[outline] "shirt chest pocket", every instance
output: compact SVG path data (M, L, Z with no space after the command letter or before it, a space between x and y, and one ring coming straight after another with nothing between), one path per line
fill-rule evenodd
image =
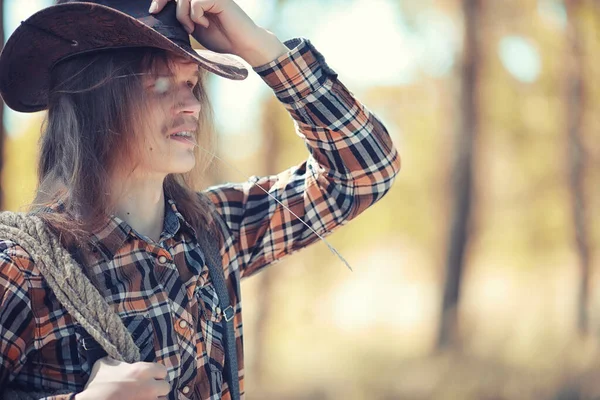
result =
M123 323L131 335L134 342L140 351L140 361L153 362L155 359L154 336L151 320L141 315L121 317ZM94 364L97 360L108 355L99 343L78 323L75 328L77 347L82 366L83 371L89 375Z
M223 313L219 305L219 300L212 282L209 280L204 286L196 288L196 297L198 302L200 318L198 318L198 330L201 334L205 345L209 365L212 371L222 371L225 359L224 342ZM199 358L202 355L198 354Z

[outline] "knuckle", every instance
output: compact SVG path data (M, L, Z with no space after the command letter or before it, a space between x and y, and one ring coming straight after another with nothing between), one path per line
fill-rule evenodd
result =
M145 363L139 362L130 365L129 371L129 375L130 375L135 378L140 378L145 376L146 375L149 368Z
M163 378L166 378L168 375L168 371L167 367L161 364L157 364L159 373Z
M192 15L201 16L204 14L204 10L201 4L199 3L192 3L190 7L190 12Z
M185 3L184 1L180 1L177 3L176 14L178 16L186 15L188 10L189 4L190 3Z
M170 390L170 386L168 382L164 381L161 381L157 391L159 396L164 396L169 394Z
M178 21L182 24L184 25L190 21L190 16L186 14L178 12L177 17Z
M192 20L196 23L198 24L202 24L206 21L206 17L202 15L194 15L196 16L192 16Z
M117 360L113 359L108 356L105 356L95 361L91 369L96 371L102 368L103 369L108 367L112 367L119 366L121 363Z
M181 15L177 17L180 22L185 25L186 24L190 24L188 23L192 22L192 21L189 15L185 14L181 14Z

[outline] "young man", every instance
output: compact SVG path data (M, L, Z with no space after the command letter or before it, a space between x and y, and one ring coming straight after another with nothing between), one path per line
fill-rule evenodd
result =
M49 109L41 144L38 190L30 215L18 218L5 212L5 220L41 221L51 234L37 247L29 238L46 230L24 224L0 230L0 288L0 388L60 393L47 399L217 399L242 397L244 375L240 281L275 261L318 240L316 233L323 236L357 216L387 193L400 167L400 159L383 124L352 96L308 39L294 39L281 44L277 37L257 25L231 0L155 0L149 8L144 0L99 0L88 3L62 1L30 17L11 35L0 58L0 91L7 105L23 113ZM210 110L202 82L207 70L230 79L244 79L248 71L226 52L243 58L267 83L290 114L309 151L308 160L277 175L200 190L196 180L201 177L210 139ZM103 301L92 303L70 299L64 294L89 281ZM120 340L102 340L122 324L134 348L131 356ZM68 258L45 257L65 249L79 262L75 271ZM208 49L196 52L190 48L189 33ZM85 315L95 312L105 328L97 328ZM83 276L68 281L80 269ZM115 315L119 324L106 322ZM105 305L110 312L96 311Z

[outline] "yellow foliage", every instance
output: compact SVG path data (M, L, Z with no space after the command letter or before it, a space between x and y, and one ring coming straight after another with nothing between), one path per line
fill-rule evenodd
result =
M32 117L28 123L29 124L16 138L6 134L5 146L4 163L2 174L2 182L4 194L4 200L3 209L13 211L23 211L28 204L32 201L37 182L37 172L38 142L40 135L40 128L43 115Z

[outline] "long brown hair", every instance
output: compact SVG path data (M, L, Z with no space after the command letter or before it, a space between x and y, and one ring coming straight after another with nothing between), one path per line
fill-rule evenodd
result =
M29 210L34 212L60 203L62 212L38 214L60 234L64 245L85 245L90 232L103 221L111 210L108 193L112 174L123 160L131 159L144 117L147 113L142 76L149 73L156 74L160 65L172 68L174 59L164 50L152 48L126 48L80 55L58 63L51 72L48 113L44 121L38 170L38 189ZM211 220L208 208L196 193L202 188L202 178L211 159L207 153L195 147L196 165L189 173L168 175L164 183L165 194L176 202L179 210L193 226L209 228ZM203 148L212 148L213 130L212 111L205 90L206 71L201 69L199 84L192 90L202 104L196 138Z

